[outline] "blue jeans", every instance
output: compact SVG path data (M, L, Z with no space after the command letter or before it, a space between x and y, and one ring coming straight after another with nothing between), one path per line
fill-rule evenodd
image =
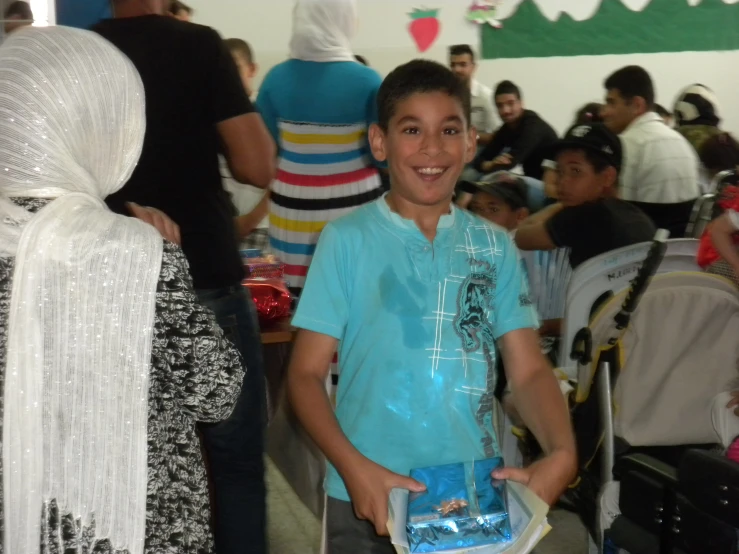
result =
M199 424L208 458L211 477L215 488L214 523L217 554L263 554L267 552L266 537L266 493L264 459L264 439L266 420L266 398L264 368L260 331L255 308L248 291L242 285L228 288L196 291L201 303L213 311L220 327L241 353L245 363L246 371L240 396L232 414L227 420L214 424Z

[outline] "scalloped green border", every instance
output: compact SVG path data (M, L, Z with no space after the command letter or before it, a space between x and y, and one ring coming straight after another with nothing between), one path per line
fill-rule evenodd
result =
M502 21L503 29L481 26L482 58L489 59L620 54L670 52L739 50L739 4L726 4L720 0L703 0L699 5L692 7L684 0L654 0L641 12L632 11L619 0L603 0L598 12L589 20L578 22L565 13L555 23L546 18L532 0L524 0L514 15Z

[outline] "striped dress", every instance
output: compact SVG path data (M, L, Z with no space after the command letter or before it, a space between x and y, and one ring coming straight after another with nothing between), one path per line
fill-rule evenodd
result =
M324 63L290 60L275 67L267 76L260 89L257 105L269 129L279 146L278 174L271 187L270 230L270 245L272 250L285 264L287 284L296 292L302 289L319 235L327 223L380 196L382 191L380 178L370 153L367 141L368 126L377 120L376 95L382 80L374 70L353 62L334 62Z

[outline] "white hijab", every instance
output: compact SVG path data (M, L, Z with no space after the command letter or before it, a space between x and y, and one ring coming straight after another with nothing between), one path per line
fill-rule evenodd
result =
M2 448L6 554L32 554L40 551L42 505L55 499L61 516L71 514L95 540L109 539L114 549L126 549L133 554L143 552L146 515L147 465L147 401L156 288L161 266L162 240L151 226L109 212L102 199L124 186L134 169L142 149L145 127L144 89L134 66L115 47L94 33L61 27L19 29L0 48L0 255L15 258L7 341ZM10 202L10 196L55 199L34 215Z
M350 43L356 31L357 17L356 0L297 0L293 15L293 32L290 44L290 57L294 59L317 62L356 61Z

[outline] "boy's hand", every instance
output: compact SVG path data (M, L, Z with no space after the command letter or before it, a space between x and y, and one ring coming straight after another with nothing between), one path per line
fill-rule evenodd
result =
M577 470L575 454L563 450L556 451L526 468L505 468L492 472L493 479L509 480L523 484L550 506L557 502L561 495L574 478Z
M370 521L375 527L376 533L380 536L388 536L389 532L387 528L389 494L393 488L406 489L412 492L421 492L427 489L424 485L410 478L394 473L370 460L366 459L357 465L344 478L345 484L353 504L354 510L358 519Z
M732 398L730 402L728 403L727 408L734 408L734 411L735 415L739 416L739 390L731 392Z

